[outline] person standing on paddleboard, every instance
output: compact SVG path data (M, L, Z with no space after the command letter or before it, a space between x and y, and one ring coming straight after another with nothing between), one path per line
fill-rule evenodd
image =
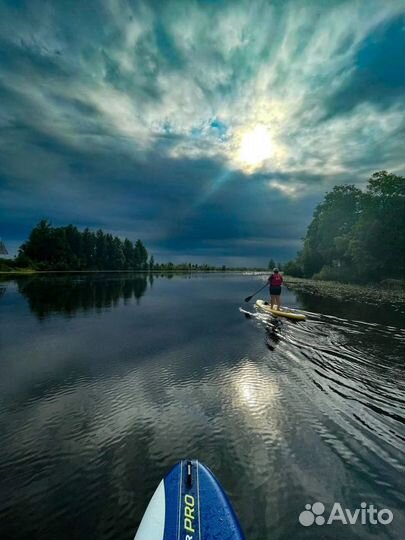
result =
M272 308L280 309L281 305L280 304L280 300L281 290L283 282L283 278L279 272L278 268L274 268L272 273L268 279L270 287L270 294L271 300L270 304Z

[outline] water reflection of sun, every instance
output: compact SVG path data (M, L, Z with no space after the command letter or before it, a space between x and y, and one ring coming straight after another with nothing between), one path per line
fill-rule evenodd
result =
M234 393L234 401L237 407L241 409L250 409L250 414L260 416L265 410L269 410L278 399L279 389L277 382L266 373L251 362L247 362L240 367L233 375L232 382Z

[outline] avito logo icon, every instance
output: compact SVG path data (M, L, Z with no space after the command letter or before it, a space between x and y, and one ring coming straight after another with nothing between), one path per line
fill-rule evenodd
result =
M368 524L375 525L389 525L393 520L393 514L391 510L384 508L379 510L372 504L368 505L363 501L360 506L353 511L347 508L343 508L340 502L334 503L331 511L327 517L324 516L325 510L324 504L320 502L314 503L305 505L305 510L301 512L298 519L301 525L307 527L315 524L319 526L325 525L329 525L335 522L339 522L345 525L353 525L357 523L364 525Z

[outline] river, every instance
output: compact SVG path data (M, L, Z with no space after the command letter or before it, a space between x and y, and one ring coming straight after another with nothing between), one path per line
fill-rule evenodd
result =
M285 289L283 296L285 304L307 312L307 322L294 323L257 314L253 306L242 301L260 287L265 277L252 274L207 274L156 276L103 274L42 275L0 281L0 538L8 539L131 540L149 500L160 479L180 458L198 458L212 469L228 493L248 540L386 539L403 540L405 496L403 486L405 429L405 388L403 364L405 333L403 315L388 305L378 308L362 303L329 299ZM393 519L389 524L345 524L338 520L320 525L302 526L298 519L306 504L323 503L326 516L336 502L353 512L363 503L392 511Z

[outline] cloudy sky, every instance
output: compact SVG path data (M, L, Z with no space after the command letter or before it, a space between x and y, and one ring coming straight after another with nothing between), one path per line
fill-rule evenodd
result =
M403 1L300 1L126 0L57 0L0 0L0 234L12 254L38 220L45 216L56 225L73 223L80 227L100 228L123 237L141 238L158 261L210 262L220 264L264 264L270 256L285 261L296 253L315 206L335 184L352 183L362 187L372 172L383 169L403 174L404 166L405 26Z

